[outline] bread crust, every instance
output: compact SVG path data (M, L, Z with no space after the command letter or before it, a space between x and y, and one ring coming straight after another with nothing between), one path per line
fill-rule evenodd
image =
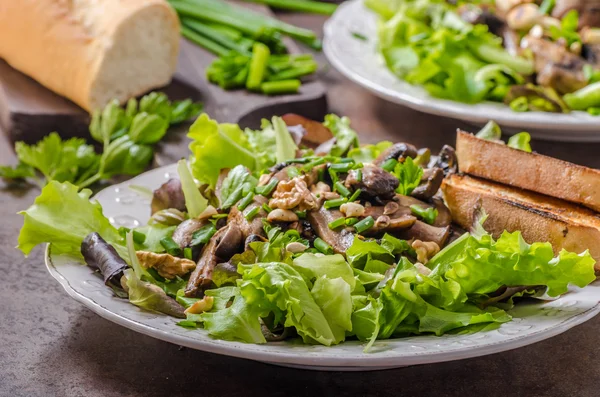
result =
M460 171L467 174L569 201L600 211L600 171L536 153L530 153L509 147L504 144L479 138L471 134L459 130L457 135L456 150Z
M445 202L450 210L454 222L466 229L470 228L473 223L477 207L483 208L489 216L483 227L496 238L505 230L510 232L521 231L523 237L528 243L539 242L550 242L556 254L562 249L579 253L589 249L591 255L597 262L595 269L600 271L600 216L591 210L550 197L463 175L453 175L443 181L442 188Z
M161 33L168 37L172 47L170 63L173 75L176 66L179 41L179 23L176 13L164 0L82 0L75 2L71 0L0 0L0 57L4 58L10 65L33 78L43 85L57 93L68 98L89 112L105 104L93 103L93 87L109 49L119 43L112 39L136 14L149 9L154 9L163 14L165 19L170 21L168 32ZM142 87L129 95L138 95L157 86L158 82L152 86ZM128 98L122 97L120 101L125 102ZM167 83L161 78L161 84Z

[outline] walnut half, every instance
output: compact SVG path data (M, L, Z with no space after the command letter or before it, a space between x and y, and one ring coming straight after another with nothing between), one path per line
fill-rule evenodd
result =
M196 263L188 259L175 257L165 253L160 254L146 251L137 251L136 256L142 267L147 268L152 268L156 269L159 275L167 279L172 279L176 276L182 276L194 270L196 266Z

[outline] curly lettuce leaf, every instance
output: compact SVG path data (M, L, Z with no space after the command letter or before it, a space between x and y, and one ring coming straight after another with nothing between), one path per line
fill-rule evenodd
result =
M511 233L505 232L495 241L488 233L478 237L466 234L449 245L434 257L427 265L432 271L430 278L439 278L457 283L466 294L489 294L504 286L547 286L548 295L557 296L566 292L570 283L581 288L595 280L594 267L595 261L587 250L579 254L563 250L555 257L551 244L537 242L529 245L524 239L519 231Z
M26 210L18 213L24 216L24 224L20 232L18 240L18 248L27 256L35 246L44 243L51 243L54 253L68 254L81 257L80 248L82 242L89 233L96 232L105 240L123 254L124 242L117 230L103 214L101 205L96 201L90 201L91 190L85 189L79 192L77 186L67 182L63 183L52 181L44 187L32 206Z
M336 316L327 318L325 312L330 313L335 309L324 306L332 297L330 296L331 286L329 282L322 282L315 291L318 303L303 277L291 266L284 263L259 263L244 269L243 280L238 282L241 293L248 305L259 308L262 317L272 312L276 318L285 318L284 326L289 327L294 327L306 343L319 343L329 346L340 342L344 339L338 329L347 329L351 315L351 310L347 310L350 297L350 286L339 291L334 300L335 306L339 312ZM347 283L340 278L335 283Z
M255 306L249 305L237 287L222 287L220 288L206 291L206 296L210 296L214 298L213 308L208 312L203 313L196 319L202 322L204 327L211 336L220 339L236 341L241 341L249 343L267 343L263 335L259 319L259 309Z

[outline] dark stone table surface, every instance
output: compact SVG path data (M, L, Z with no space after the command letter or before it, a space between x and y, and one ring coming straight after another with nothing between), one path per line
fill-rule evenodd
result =
M139 334L105 320L71 299L49 275L44 266L42 249L37 249L26 259L14 248L23 218L15 213L28 207L39 192L35 187L27 189L10 187L0 182L0 340L0 397L67 396L103 397L114 396L281 396L464 396L600 396L600 316L552 339L513 351L467 360L373 372L352 373L307 371L280 367L186 349ZM417 145L438 149L445 143L453 144L456 127L470 128L462 123L416 112L384 102L346 80L331 69L320 75L328 88L330 111L350 116L363 141L370 142L384 139L409 141ZM600 144L575 144L532 142L537 151L600 169ZM184 131L177 131L172 139L161 147L160 163L166 163L186 154ZM286 13L283 18L305 26L319 29L324 18ZM14 163L14 156L7 143L0 140L0 164Z

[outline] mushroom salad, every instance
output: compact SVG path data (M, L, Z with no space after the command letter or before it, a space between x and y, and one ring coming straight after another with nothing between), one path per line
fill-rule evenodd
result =
M505 233L496 240L483 229L483 212L468 233L456 227L438 191L444 178L458 171L454 149L445 145L437 156L407 143L382 142L361 146L348 119L329 114L323 123L290 114L263 122L261 130L243 130L235 124L220 124L203 114L189 129L191 159L178 162L178 178L171 178L152 193L149 224L132 229L114 227L103 214L99 203L89 200L91 192L68 183L49 182L31 208L23 212L25 222L19 237L19 247L26 255L37 244L49 243L53 255L64 254L82 259L120 297L141 308L178 318L176 325L220 339L259 343L294 339L331 346L352 338L364 342L366 351L378 339L423 334L441 335L448 332L476 332L511 320L508 310L520 298L544 295L557 296L567 291L569 283L583 287L595 279L592 259L588 252L577 254L564 251L555 256L549 243L526 243L519 232Z
M586 111L593 115L600 115L600 2L596 0L503 0L457 1L430 0L365 0L365 4L378 15L380 22L378 29L379 48L387 66L394 74L412 84L422 85L432 96L469 103L488 101L503 102L515 111L568 112L572 110Z

